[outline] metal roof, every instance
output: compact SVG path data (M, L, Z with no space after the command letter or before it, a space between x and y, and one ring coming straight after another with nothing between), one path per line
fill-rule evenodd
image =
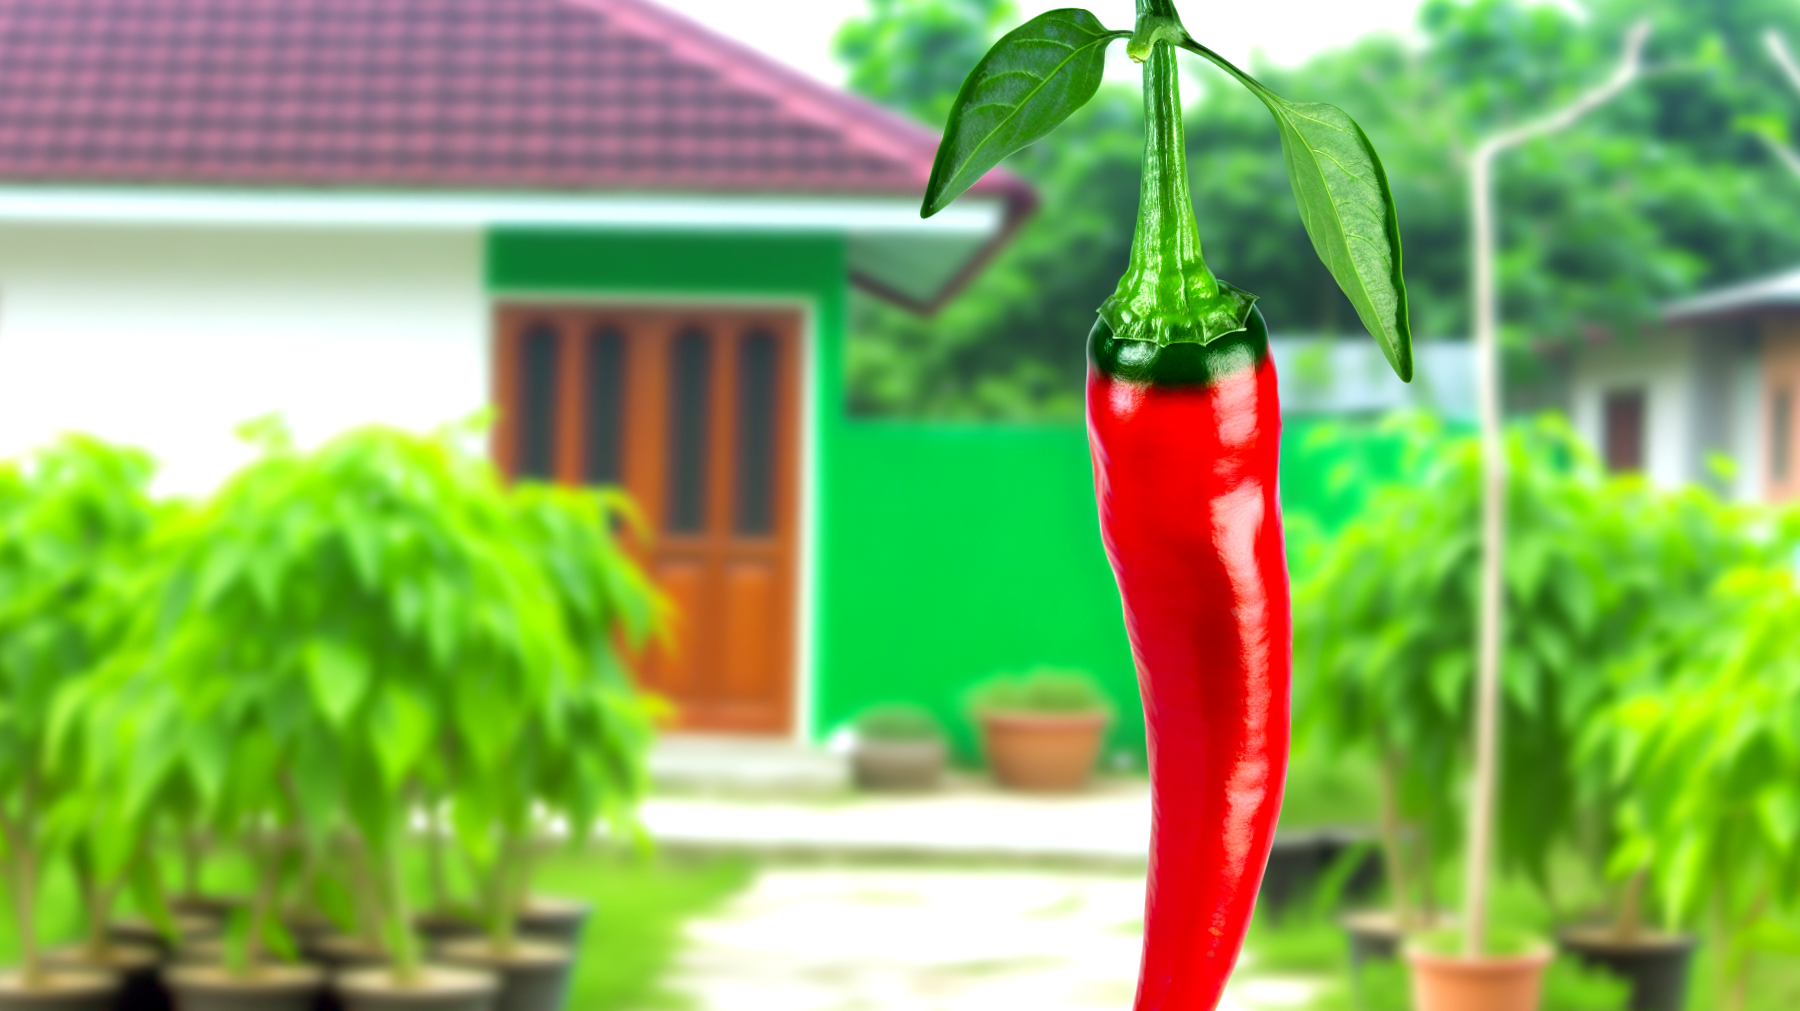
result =
M1664 319L1671 323L1694 322L1706 319L1738 315L1764 309L1785 308L1800 308L1800 269L1785 273L1728 286L1675 302L1664 307Z

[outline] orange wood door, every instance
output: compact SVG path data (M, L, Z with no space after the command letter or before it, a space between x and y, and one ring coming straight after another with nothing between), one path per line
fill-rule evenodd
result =
M504 472L515 478L621 484L634 496L655 534L638 553L677 610L672 647L652 650L638 665L643 686L674 701L682 728L784 734L792 725L798 481L799 318L790 310L508 305L498 309L495 383L500 415L494 431L494 453Z

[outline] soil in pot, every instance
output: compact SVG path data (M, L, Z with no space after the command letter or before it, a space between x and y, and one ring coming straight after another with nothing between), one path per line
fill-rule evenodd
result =
M572 950L578 949L583 928L592 911L592 906L587 902L575 899L546 896L531 896L518 916L516 926L519 933L532 938L564 944Z
M414 916L414 927L418 934L430 944L474 936L482 934L480 925L471 917L452 911L427 911Z
M434 965L422 966L417 979L404 983L396 981L392 969L385 967L363 968L341 973L334 977L332 990L348 1011L493 1011L499 984L495 975L489 972Z
M164 983L172 994L177 1011L311 1011L325 987L325 973L320 967L308 965L264 964L243 975L233 975L217 965L179 965L164 971Z
M211 918L183 914L172 917L175 939L165 936L148 918L132 916L115 918L107 928L108 939L114 944L145 946L156 948L165 960L174 954L175 949L183 943L216 935L219 925Z
M874 791L921 791L937 788L947 761L944 742L935 739L914 740L859 740L850 754L854 780L859 788Z
M1628 940L1605 927L1582 927L1563 930L1558 937L1559 946L1586 965L1604 970L1624 980L1630 987L1629 1011L1682 1011L1685 1005L1691 961L1697 939L1690 935L1672 935L1642 930Z
M498 977L500 984L493 1011L562 1011L566 1002L573 958L571 949L565 945L551 942L522 940L516 941L510 951L500 952L488 937L449 940L438 947L438 958L447 964L492 972Z
M1101 713L1027 713L985 712L980 715L984 752L999 784L1012 789L1041 792L1070 792L1086 786L1096 762L1109 717Z
M160 973L163 957L161 949L150 944L108 944L98 958L85 944L53 949L44 953L43 960L48 967L58 970L90 971L115 975L120 983L114 1006L121 1011L170 1011L169 997L161 982Z
M1414 1011L1539 1011L1542 993L1543 975L1553 956L1549 945L1540 945L1521 954L1468 958L1438 953L1413 944L1405 947L1402 952L1410 969Z
M86 970L55 969L47 971L32 985L26 987L17 971L0 974L0 1011L111 1011L116 1005L120 988L119 977L111 973Z
M332 972L386 965L388 960L385 947L378 941L354 935L338 934L328 934L310 940L302 952L306 957Z

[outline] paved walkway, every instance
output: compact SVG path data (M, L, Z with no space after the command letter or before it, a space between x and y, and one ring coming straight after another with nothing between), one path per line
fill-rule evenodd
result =
M1118 1011L1131 1005L1142 925L1143 879L1140 875L1065 872L839 868L769 870L719 915L693 923L670 985L699 1011L988 1011L1016 1008L1034 1011ZM1257 979L1247 963L1219 1011L1269 1011L1304 1007L1316 993L1314 985L1297 980Z
M1130 778L1103 779L1085 793L1062 796L1024 795L999 791L974 778L953 781L941 791L916 795L846 795L809 801L691 796L655 796L641 813L651 834L665 848L735 850L770 856L844 857L909 860L925 858L1068 864L1140 871L1146 865L1150 828L1148 782Z

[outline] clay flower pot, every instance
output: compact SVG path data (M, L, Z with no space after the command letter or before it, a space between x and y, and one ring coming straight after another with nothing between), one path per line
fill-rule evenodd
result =
M566 1001L573 957L568 946L544 941L516 940L509 951L501 952L486 936L447 941L438 946L438 958L448 965L488 971L498 977L499 988L493 1011L561 1011Z
M120 991L119 977L110 973L85 970L48 970L39 981L27 987L17 971L0 974L0 1011L113 1011Z
M1415 945L1408 945L1403 953L1411 972L1413 1000L1416 1011L1539 1011L1543 975L1553 956L1546 944L1522 954L1471 958L1437 953Z
M1066 792L1079 790L1087 784L1100 750L1110 715L1099 712L1027 712L985 711L978 714L984 751L995 777L1002 786L1013 789L1042 792Z
M163 978L179 1011L311 1011L325 988L325 973L321 968L309 965L264 964L244 976L235 976L216 965L179 965L164 971Z
M1629 1011L1682 1011L1685 1004L1691 959L1697 941L1693 935L1644 931L1628 939L1620 937L1611 929L1595 927L1579 927L1563 930L1558 936L1559 946L1587 966L1601 969L1626 981L1630 988Z
M347 1011L492 1011L499 986L493 973L431 965L421 967L418 979L403 984L395 980L392 969L385 967L363 968L340 973L334 979L332 989Z

